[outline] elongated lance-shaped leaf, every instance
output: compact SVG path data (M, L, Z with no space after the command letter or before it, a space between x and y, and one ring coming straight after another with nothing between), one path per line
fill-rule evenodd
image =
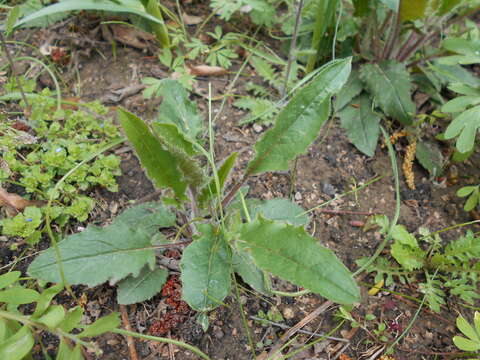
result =
M347 106L338 114L341 120L341 126L346 130L348 138L357 148L359 150L368 156L373 156L376 148L380 131L380 117L371 110L372 104L369 98L366 94L363 94L353 99L352 104L356 106Z
M411 91L412 83L408 72L403 64L393 61L384 61L378 64L370 63L362 65L360 72L360 79L365 83L368 90L375 98L375 102L379 104L384 113L389 116L405 125L409 125L412 121L412 117L415 113L416 109L415 105L411 99Z
M233 251L232 263L234 272L238 274L242 277L243 281L249 285L255 290L265 295L271 294L270 285L268 281L267 275L256 265L250 253L240 248L234 248Z
M288 199L282 198L274 198L272 199L266 200L258 204L253 204L250 213L251 218L254 219L259 214L268 219L284 222L297 226L306 226L309 221L309 217L303 208Z
M337 112L341 110L346 106L350 104L352 100L356 97L363 91L364 85L362 81L360 80L358 71L352 71L346 83L338 93L335 98L334 105Z
M182 297L188 303L191 308L201 312L205 312L221 305L223 300L229 293L231 285L231 257L230 250L222 234L216 234L216 229L210 225L199 226L199 230L202 234L201 238L195 240L184 250L180 266L182 270L181 278L183 289Z
M298 92L282 110L278 116L274 125L255 146L256 156L249 164L247 171L248 175L257 174L268 171L287 170L290 162L298 155L304 153L310 144L315 140L322 126L329 116L331 97L340 90L347 80L351 70L351 58L346 59L333 61L323 67L312 81Z
M165 149L169 151L171 155L175 158L176 163L183 176L183 180L187 182L192 189L195 190L203 184L205 179L204 173L197 162L193 157L198 154L198 153L193 142L189 140L179 128L175 124L153 123L152 127L155 134L163 145Z
M142 302L149 299L161 290L167 278L168 274L167 270L158 268L153 271L146 267L145 266L137 277L129 276L118 283L117 300L119 304L132 304Z
M260 268L295 284L302 286L331 300L343 304L352 304L360 300L359 290L349 271L339 260L332 251L322 246L301 227L295 227L288 224L267 220L260 217L256 221L244 225L238 242L238 246L250 251L255 261Z
M134 14L159 24L163 24L163 21L147 13L140 2L136 0L120 0L115 3L114 1L102 0L84 0L80 1L76 0L64 0L64 1L44 7L30 15L26 16L15 23L15 28L28 25L36 20L40 19L47 16L51 16L60 13L70 11L92 10L97 11L107 11L112 12L129 13Z
M16 360L20 360L29 354L35 342L33 335L29 327L25 325L12 336L5 340L0 343L0 359Z
M234 165L238 154L237 152L233 152L223 163L218 170L218 176L219 180L220 190L222 190L230 172ZM216 183L214 178L212 178L208 185L202 189L200 196L199 194L198 203L202 206L209 198L213 197L218 194Z
M154 251L151 247L151 238L160 228L173 226L175 222L175 216L161 204L146 203L127 210L117 217L112 224L104 228L89 226L83 232L69 236L58 244L66 280L69 284L85 284L92 287L107 281L115 283L131 274L136 277L146 264L153 268L155 261ZM54 249L50 248L35 259L28 268L28 273L32 276L50 282L60 282L60 277Z
M178 168L177 158L169 151L165 149L163 145L156 136L151 133L147 125L139 118L133 114L121 108L118 110L119 116L119 120L129 140L133 145L142 164L146 169L147 174L157 187L161 188L166 187L172 188L178 197L183 198L187 187L187 182L182 173Z
M42 9L20 19L14 26L16 28L23 26L27 26L34 21L47 16L51 16L63 12L89 10L114 12L134 14L147 19L156 23L163 24L163 21L147 13L141 3L136 0L119 0L115 2L106 0L84 0L80 1L76 0L64 0L64 1L43 7Z
M157 122L164 123L175 124L181 130L184 135L193 140L196 138L203 129L203 124L202 119L197 113L196 103L188 99L188 93L182 85L177 80L165 79L161 81L161 86L158 94L163 96L163 100L159 109Z

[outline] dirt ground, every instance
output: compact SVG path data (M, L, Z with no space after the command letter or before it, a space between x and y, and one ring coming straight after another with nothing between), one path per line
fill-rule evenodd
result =
M328 209L385 214L392 218L395 206L394 187L387 150L379 147L373 159L362 155L349 142L335 118L324 127L323 133L306 154L299 157L294 173L270 173L249 179L250 192L248 196L257 198L290 197L304 208L309 209L340 194L362 185L380 175L385 176L364 189L331 203ZM111 107L122 106L146 119L154 116L159 100L145 101L140 92L129 93L118 102L117 91L139 85L142 77L164 78L170 76L168 69L159 63L151 50L140 50L124 45L118 46L115 57L108 42L99 40L93 44L75 39L62 39L64 27L39 31L24 31L18 37L39 47L51 33L58 34L58 42L76 49L78 76L70 66L62 67L65 95L77 96L86 101L101 99ZM416 190L408 190L401 176L401 214L399 222L413 232L422 226L432 231L471 220L471 215L462 211L463 201L455 195L457 189L475 179L480 162L479 154L475 154L467 163L448 170L445 180L430 179L424 170L415 165ZM168 335L199 347L213 359L252 359L238 305L233 297L228 297L227 304L210 313L210 328L206 334L195 321L193 312ZM451 340L456 333L455 322L459 309L456 298L450 297L439 315L424 308L408 333L396 348L393 359L439 359L454 356L457 351ZM356 269L355 259L372 255L382 239L377 232L362 232L357 223L365 221L367 216L359 214L334 215L313 210L309 229L322 244L333 250L352 271ZM268 352L270 343L275 345L285 330L271 324L262 324L249 318L260 312L277 311L283 316L282 323L288 327L293 326L326 301L317 295L307 295L294 298L273 296L268 298L253 293L244 288L240 296L255 343L263 343L266 347L257 349L257 354ZM136 201L155 200L158 196L128 144L124 144L114 151L122 157L122 175L118 179L120 189L116 194L97 188L93 194L97 201L97 207L87 222L101 225L107 223L122 209ZM268 127L239 126L238 122L244 113L227 102L215 125L215 151L219 162L235 150L240 152L233 177L238 177L253 153L253 144ZM370 312L389 325L387 334L392 340L404 330L419 306L415 302L388 292L381 292L375 296L368 296L367 291L373 284L373 276L367 275L362 278L362 303L352 311L359 320ZM341 342L325 340L295 355L293 359L335 359L339 354L341 359L370 359L385 347L382 343L374 342L371 334L361 329L353 329L347 322L334 336L350 339L349 347L344 348ZM165 309L165 298L158 294L152 300L126 307L133 330L147 334ZM119 310L115 300L115 288L105 285L94 289L78 287L74 291L87 299L85 310L88 317L93 320L103 314ZM190 352L175 347L161 346L152 342L135 341L140 359L195 359ZM207 102L204 95L210 81L216 95L225 93L234 75L198 79L193 97L206 118ZM129 359L126 341L121 335L109 334L98 339L104 354L101 359ZM329 332L335 324L333 305L302 328L308 332ZM246 81L262 81L248 66L233 89L236 94L243 94ZM13 261L24 248L20 247L17 253L9 250L9 242L0 242L0 264L4 265ZM404 285L399 283L388 290L422 299L415 283ZM304 334L295 339L290 350L312 340L312 335ZM57 339L47 336L41 340L51 350L55 350ZM292 285L275 280L277 290L296 291ZM464 230L453 230L442 235L445 241L454 239ZM64 301L66 306L74 305L69 296L63 295L57 301ZM48 79L42 76L38 87L51 86ZM29 263L28 259L17 264L18 269L25 270ZM400 142L396 147L401 158L403 149ZM218 110L221 101L214 101L214 111Z

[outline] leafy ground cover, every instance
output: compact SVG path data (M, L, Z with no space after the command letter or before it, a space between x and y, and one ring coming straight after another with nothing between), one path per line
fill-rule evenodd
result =
M196 346L212 359L285 358L274 354L285 344L283 355L298 359L321 357L402 359L475 356L478 346L478 240L474 223L478 198L475 141L478 78L475 17L470 11L449 41L431 48L443 51L440 63L420 62L419 71L399 62L408 55L387 36L378 40L385 48L370 48L375 62L356 61L342 91L328 75L328 69L351 64L345 59L320 67L331 55L321 54L308 36L319 8L306 5L298 39L298 53L289 73L287 64L293 53L267 33L276 27L267 15L276 12L291 23L283 26L283 34L293 34L296 4L267 2L212 3L162 3L164 15L173 12L168 29L172 48L160 50L153 36L124 24L99 24L103 16L83 14L40 32L16 29L12 37L34 47L9 42L9 50L17 59L17 78L8 69L4 75L2 138L2 218L1 268L3 338L0 351L24 358L21 346L33 348L33 357L80 358L198 358L201 353L174 340ZM402 14L412 27L405 30L405 45L416 43L422 16ZM355 33L346 24L332 20L340 52ZM318 260L329 261L341 291L334 294L322 281L325 272ZM316 76L298 83L316 48ZM375 15L396 30L388 6ZM386 125L395 148L388 150L379 125ZM351 10L349 2L334 2L336 16ZM299 118L306 123L293 140L286 129L300 125ZM400 175L391 169L393 153L403 164ZM336 94L334 118L328 121L331 95ZM41 59L54 74L48 73L27 57ZM272 262L272 253L283 250L287 256ZM62 88L63 103L55 98L56 83ZM324 30L321 40L331 45L330 31ZM312 113L326 124L309 123ZM300 332L291 335L295 324L304 322ZM288 102L278 100L291 92L295 94ZM271 239L278 239L279 248L271 247ZM198 145L207 151L201 160ZM265 278L265 269L277 276ZM22 91L29 96L19 104ZM245 38L245 27L254 41ZM5 54L1 64L9 68ZM349 272L357 276L353 284Z

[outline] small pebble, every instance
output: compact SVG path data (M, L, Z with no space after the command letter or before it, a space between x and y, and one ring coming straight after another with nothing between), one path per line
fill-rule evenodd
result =
M294 198L296 198L294 199L298 201L302 200L302 194L300 192L296 192Z
M253 130L257 133L260 133L263 129L263 127L262 126L258 124L254 124L253 126Z
M217 339L221 339L223 338L225 334L224 333L221 329L217 329L215 330L214 331L214 335Z
M283 312L283 317L288 320L294 318L295 315L293 309L289 307L287 307L283 309L282 314Z

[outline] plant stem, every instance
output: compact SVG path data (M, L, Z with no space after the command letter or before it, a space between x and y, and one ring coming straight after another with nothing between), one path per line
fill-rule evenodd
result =
M75 335L65 332L58 328L51 329L44 325L40 323L33 321L27 317L23 315L16 314L6 311L0 310L0 318L2 318L19 322L24 325L34 328L40 329L44 331L50 332L58 337L64 337L69 339L76 343L81 345L86 348L93 349L98 353L98 349L91 343L82 340Z
M416 34L415 30L412 30L408 38L403 44L400 48L399 50L394 56L397 60L401 58L408 47L415 41L417 37L417 32Z
M318 10L316 15L315 24L311 45L311 48L315 50L315 53L309 56L307 61L306 70L307 74L311 72L315 67L316 64L319 59L320 55L322 40L324 36L334 17L338 2L338 0L318 0Z
M390 138L384 128L380 127L386 143L388 150L392 168L395 185L396 203L394 216L391 222L389 227L388 232L383 241L378 247L373 255L358 269L353 273L354 277L358 275L370 266L381 253L392 237L393 229L396 225L398 221L400 214L400 208L401 204L400 191L399 177L397 163L396 159L395 152L391 143Z
M10 55L8 48L6 44L6 40L4 36L2 31L0 31L0 40L2 44L3 49L4 49L7 60L10 66L17 85L20 91L23 100L28 110L30 107L24 92L23 88L16 70L16 67Z
M320 333L308 331L306 330L299 330L296 332L300 333L305 334L312 336L319 337L325 339L341 342L349 342L349 340L342 338L328 336L327 334ZM291 327L281 323L279 323L265 319L255 316L250 316L250 319L261 322L265 322L281 328L282 329L290 329Z
M232 187L230 191L224 198L221 203L222 207L225 208L230 202L235 195L248 178L248 174L244 174L246 175Z
M234 274L232 273L232 280L234 284L235 290L235 295L236 301L239 307L241 317L243 326L245 331L249 346L250 346L253 357L253 359L256 359L255 350L255 345L249 329L243 306L241 300L240 296L239 287Z
M393 51L396 41L397 42L400 29L401 25L401 21L399 13L395 13L394 15L394 19L392 25L391 31L390 31L388 39L385 45L383 54L381 55L382 60L386 60L390 59L392 51Z
M146 335L134 332L121 329L115 329L111 332L126 336L130 336L148 340L171 344L184 348L192 352L197 355L203 359L207 360L211 360L207 355L197 348L193 346L180 341L175 340L167 338L158 337Z
M152 28L160 45L164 48L170 48L170 42L167 28L163 19L162 14L160 8L158 4L158 0L141 0L142 3L147 13L153 16L162 21L162 24L155 23L151 22Z
M301 21L301 14L304 0L299 0L297 4L297 9L295 21L294 31L292 37L289 53L288 61L287 65L286 74L284 85L281 92L281 98L285 97L288 86L291 69L292 64L296 57L296 45L298 34L299 29Z

